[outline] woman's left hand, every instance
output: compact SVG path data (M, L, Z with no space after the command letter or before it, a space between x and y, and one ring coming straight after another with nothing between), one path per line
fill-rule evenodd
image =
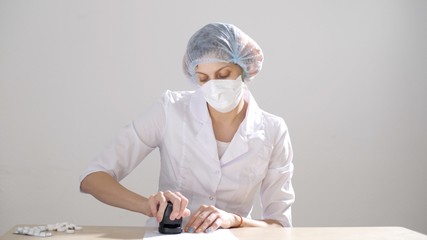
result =
M230 228L234 226L238 226L240 223L240 218L238 215L226 212L215 207L211 205L202 205L191 217L188 223L185 228L185 231L192 233L211 232L217 230L219 227L224 228Z

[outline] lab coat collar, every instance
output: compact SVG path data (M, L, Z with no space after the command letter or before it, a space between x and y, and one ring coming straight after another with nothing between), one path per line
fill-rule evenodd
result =
M241 135L246 137L250 136L254 134L259 130L263 130L262 117L262 110L258 106L249 89L245 88L244 97L245 100L248 104L248 106L245 118L238 130ZM200 123L204 125L212 125L206 101L199 87L192 96L189 106L192 114L195 119Z
M189 106L191 112L194 118L201 123L205 123L210 120L209 112L207 107L207 103L200 88L198 88L194 93L191 98Z
M258 106L258 105L255 100L250 91L246 87L246 90L244 94L244 98L245 100L248 104L248 106L245 118L242 124L243 124L242 129L238 130L243 130L242 135L246 135L248 138L252 138L255 133L255 135L259 134L259 130L263 132L264 128L263 124L262 123L262 111Z
M218 154L216 145L216 141L213 130L212 125L211 119L209 115L208 106L199 87L192 96L190 100L189 107L191 114L195 119L195 127L197 142L200 143L204 143L199 145L200 148L203 148L206 153L206 156L212 158L212 160L218 160Z
M240 158L238 157L249 151L249 146L254 146L261 147L261 144L251 144L251 142L259 140L263 141L265 138L264 126L262 122L262 110L258 106L250 91L246 88L244 95L244 98L248 105L245 118L239 128L234 137L224 154L220 160L222 166L234 161L243 161L247 158Z
M232 141L221 159L221 165L225 164L248 151L248 142L253 139L264 139L264 127L262 123L262 111L258 106L249 89L245 88L244 98L248 105L245 118L236 133ZM205 143L204 145L209 156L215 156L215 159L218 160L217 144L213 133L212 124L206 102L200 88L194 92L190 101L189 108L194 118L199 122L200 126L197 133L197 137L200 141Z

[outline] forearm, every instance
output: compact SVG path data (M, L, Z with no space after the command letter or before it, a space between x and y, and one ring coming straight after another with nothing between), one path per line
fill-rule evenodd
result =
M241 221L239 216L237 216L236 222L238 223L235 225L234 226L243 227L283 227L277 220L271 219L258 220L246 218L242 218L242 224L239 226L240 222Z
M108 174L104 172L94 172L83 179L80 186L81 191L93 195L97 199L106 204L117 207L144 214L150 217L151 213L148 204L148 200L144 197L129 190L116 181L115 179Z

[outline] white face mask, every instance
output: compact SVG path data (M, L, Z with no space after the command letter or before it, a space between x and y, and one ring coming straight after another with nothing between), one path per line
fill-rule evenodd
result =
M223 113L229 112L235 108L239 103L242 97L243 93L243 88L244 84L240 75L236 80L209 80L208 82L201 86L201 90L208 104L216 110Z

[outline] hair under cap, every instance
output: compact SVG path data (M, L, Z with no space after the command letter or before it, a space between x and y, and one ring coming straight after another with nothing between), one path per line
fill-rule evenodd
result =
M186 51L183 60L183 69L185 74L195 83L195 70L198 64L212 62L224 62L237 64L243 69L243 75L242 77L245 81L253 79L261 70L264 57L261 49L255 41L234 25L225 23L212 23L206 25L192 35L188 43Z

